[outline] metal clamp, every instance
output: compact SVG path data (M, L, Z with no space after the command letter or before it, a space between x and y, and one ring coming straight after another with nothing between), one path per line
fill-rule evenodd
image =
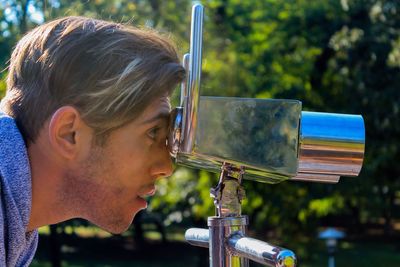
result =
M210 190L210 195L214 200L214 204L216 207L216 215L219 217L241 216L241 203L245 196L245 191L241 185L242 179L244 172L244 167L237 168L229 164L224 163L221 168L221 172L219 181L216 187L215 187Z

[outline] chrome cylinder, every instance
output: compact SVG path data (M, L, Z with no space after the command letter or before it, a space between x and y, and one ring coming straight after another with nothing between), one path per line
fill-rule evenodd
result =
M227 217L223 218L219 217L208 217L209 235L209 247L210 263L210 267L249 267L249 259L236 255L233 251L229 251L226 247L226 242L231 235L236 232L246 233L248 222L248 216L243 216L239 217Z
M198 109L200 85L202 62L202 44L203 22L204 10L202 4L195 4L192 8L191 34L190 43L190 48L189 65L187 85L187 100L184 107L183 122L183 127L184 131L182 143L181 151L187 153L191 152L194 145L195 132L197 124L197 113Z
M286 249L274 246L262 241L244 236L241 232L237 232L231 236L228 240L228 245L231 251L240 256L245 257L251 260L267 266L274 267L292 267L296 266L296 258L295 254L291 251Z
M209 231L208 229L196 228L189 228L185 233L185 240L191 245L200 247L209 248Z
M299 146L299 160L298 175L294 179L298 178L301 180L312 181L319 180L314 177L328 178L333 181L337 181L339 176L357 176L361 170L364 155L365 143L365 135L364 122L362 116L358 115L338 114L330 113L308 112L303 111L301 116Z

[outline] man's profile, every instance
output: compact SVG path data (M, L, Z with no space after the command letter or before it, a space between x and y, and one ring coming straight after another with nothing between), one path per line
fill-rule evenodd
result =
M156 179L170 175L172 171L171 161L166 145L166 139L170 109L169 96L174 87L184 78L185 72L179 61L175 48L167 39L154 32L114 23L80 17L67 17L47 23L32 30L19 41L10 59L6 96L1 100L0 123L0 266L28 266L32 259L38 242L37 227L53 224L73 218L83 218L112 233L120 233L126 230L139 210L146 208L145 196L154 194L154 183Z

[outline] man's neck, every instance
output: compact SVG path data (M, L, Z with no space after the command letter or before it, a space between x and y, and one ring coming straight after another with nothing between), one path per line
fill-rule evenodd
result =
M42 226L53 224L75 217L65 200L67 198L61 194L61 183L63 175L63 168L58 162L47 145L39 138L37 142L33 143L28 146L28 154L31 168L32 192L32 200L31 213L27 231L31 231Z

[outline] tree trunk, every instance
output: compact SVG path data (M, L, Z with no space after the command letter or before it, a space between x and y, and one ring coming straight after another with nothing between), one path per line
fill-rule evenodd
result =
M384 234L386 237L390 237L393 233L394 229L393 230L392 217L392 208L393 210L395 196L393 190L389 190L387 199L388 205L387 204L385 209L384 207L384 217L385 221L384 226Z
M19 23L20 33L23 34L27 31L27 15L29 3L31 1L27 0L25 1L27 2L22 2L21 5L22 12Z

